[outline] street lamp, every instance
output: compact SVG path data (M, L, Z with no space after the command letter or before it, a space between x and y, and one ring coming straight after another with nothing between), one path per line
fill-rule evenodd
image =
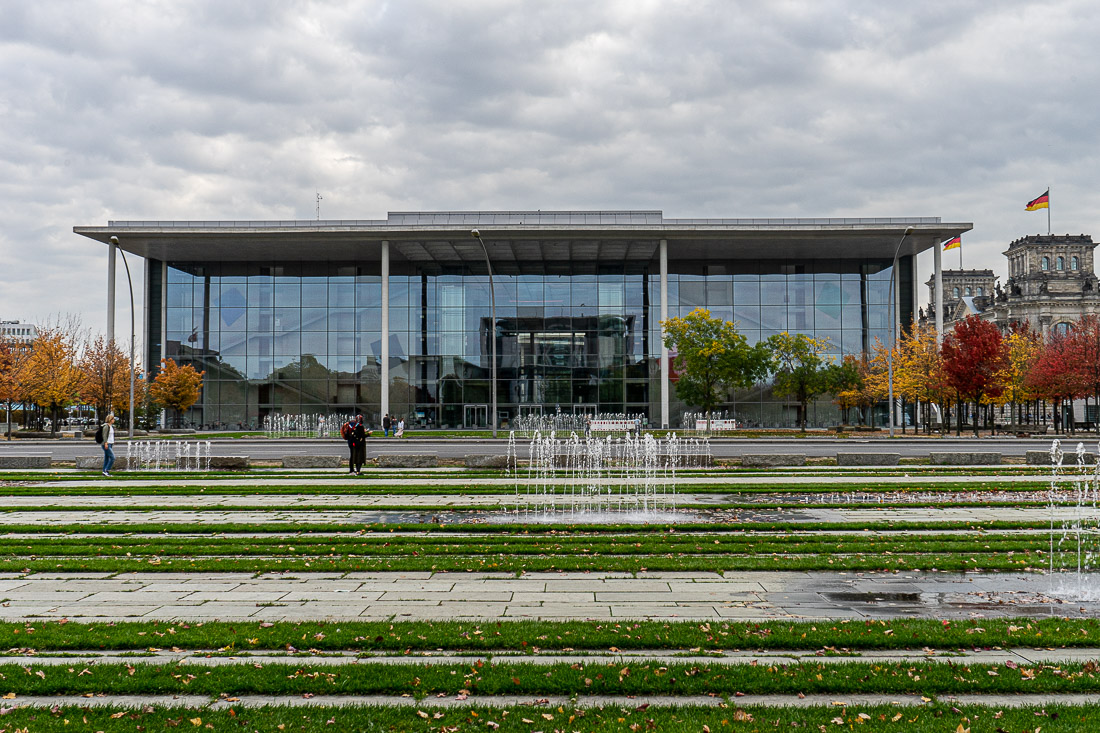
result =
M496 331L497 325L495 301L495 291L492 268L484 239L478 229L472 229L469 234L478 241L482 248L488 271L490 289L492 326L490 334L491 340L491 379L492 423L493 437L497 439L497 344Z
M130 384L129 407L128 436L131 440L134 436L134 408L135 386L135 343L136 339L135 322L135 313L132 280L125 254L119 245L119 240L117 236L110 236L111 245L118 247L126 270L130 296L131 310L131 333L130 356Z
M887 354L888 372L888 387L889 437L894 437L895 424L894 413L893 366L893 361L892 357L896 342L896 326L894 312L895 299L894 294L894 283L897 276L897 266L900 249L907 236L913 231L913 227L906 227L895 249L891 269L891 274L888 292L888 307L891 338Z

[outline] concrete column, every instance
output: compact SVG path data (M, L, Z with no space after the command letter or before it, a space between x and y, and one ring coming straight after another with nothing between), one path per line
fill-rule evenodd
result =
M390 413L389 400L389 363L390 359L389 346L390 337L389 326L389 274L390 262L389 241L381 241L381 336L380 411L383 416Z
M160 288L161 292L160 307L160 321L161 327L160 350L157 366L159 368L160 362L167 358L167 261L160 262L161 273ZM162 427L167 428L167 410L163 408L161 412L160 423Z
M934 258L934 296L935 318L935 326L937 334L937 340L942 343L944 322L943 305L942 257L942 245L938 242L933 246Z
M918 319L920 306L920 294L921 296L920 285L921 285L918 270L918 257L914 254L910 259L912 280L911 289L912 295L911 312L915 323Z
M150 275L152 264L150 260L146 258L144 262L143 289L143 352L144 371L147 381L151 379L151 374L155 365L151 363L154 355L150 352L150 344L152 340L152 335L150 331L151 316L150 307L150 298L149 286L151 279Z
M115 292L116 262L116 245L109 242L108 270L107 291L107 338L108 344L114 343L115 335Z
M660 353L661 365L661 427L668 430L670 423L670 370L669 351L663 340L665 330L662 324ZM660 288L660 319L662 323L668 320L668 263L667 240L661 239L659 246Z

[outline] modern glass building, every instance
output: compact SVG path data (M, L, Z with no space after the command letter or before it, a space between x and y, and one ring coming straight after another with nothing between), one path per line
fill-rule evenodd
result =
M895 273L896 323L909 324L917 307L916 254L937 244L972 228L968 223L942 223L938 217L855 219L667 219L658 211L556 212L393 212L383 221L126 221L73 228L76 233L109 245L114 236L124 251L145 258L144 360L154 368L166 357L206 371L203 395L187 417L191 424L214 427L256 426L266 414L363 412L373 424L385 413L401 415L413 426L451 428L490 426L493 340L497 351L498 419L504 428L518 415L559 411L641 414L654 426L677 426L686 407L676 399L670 360L662 345L660 321L705 307L715 316L734 321L752 343L784 330L828 338L832 356L855 353L891 336L890 279ZM766 385L734 398L727 409L751 425L795 425L798 405L774 398ZM812 407L808 423L821 426L837 421L836 409L825 399Z

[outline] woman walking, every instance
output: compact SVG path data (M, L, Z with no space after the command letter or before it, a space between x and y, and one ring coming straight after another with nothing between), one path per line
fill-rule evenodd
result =
M115 461L115 457L113 447L115 441L114 426L115 419L114 415L108 415L105 420L102 445L104 452L104 458L102 474L105 476L110 476L110 471Z

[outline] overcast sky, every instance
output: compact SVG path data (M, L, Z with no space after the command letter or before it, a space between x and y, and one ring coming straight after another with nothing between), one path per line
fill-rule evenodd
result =
M334 2L223 0L37 0L4 3L0 34L0 318L36 321L75 312L93 332L105 330L106 247L73 234L72 227L116 220L313 219L318 191L323 219L384 218L387 211L471 209L661 209L667 217L938 216L975 225L963 238L965 267L989 267L1006 279L1004 248L1018 236L1047 232L1046 212L1025 213L1024 204L1051 186L1053 232L1099 234L1100 5L1093 0L741 1L594 0ZM118 324L128 323L125 283L120 279ZM919 262L922 283L931 271L930 253ZM957 252L948 252L944 263L957 267Z

